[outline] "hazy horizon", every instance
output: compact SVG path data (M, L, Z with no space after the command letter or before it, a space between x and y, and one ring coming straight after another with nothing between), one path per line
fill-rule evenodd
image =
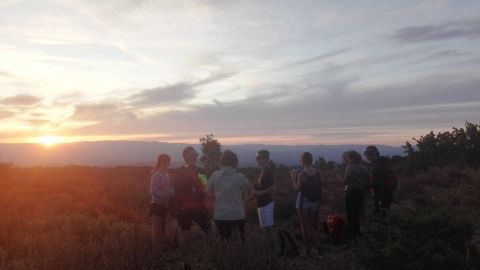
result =
M200 151L200 143L192 144L153 142L130 141L105 141L101 142L82 142L52 145L31 144L27 143L17 144L0 143L0 163L7 163L12 162L19 166L55 166L78 165L94 166L151 165L159 154L164 153L169 154L176 165L183 164L182 151L186 145L192 145ZM293 165L298 164L300 154L306 151L311 152L315 158L322 157L329 161L340 161L343 152L350 150L355 150L362 153L367 145L288 145L250 144L230 145L222 143L222 150L229 149L237 153L240 161L239 166L256 166L255 153L262 148L270 151L272 160L278 164ZM403 149L399 147L383 145L376 145L384 156L403 155Z
M21 144L30 145L34 145L48 149L60 147L63 145L83 143L91 143L116 142L149 143L172 144L193 145L191 146L200 147L199 143L198 139L187 140L180 142L165 141L145 140L92 140L78 141L56 142L51 145L46 145L42 143L36 142L0 142L0 144L11 145L23 145ZM233 143L223 144L222 140L218 138L214 137L216 139L222 144L222 149L229 146L252 145L282 146L334 146L357 145L371 145L366 143L312 143L305 143L278 144L265 142L251 143L243 143L239 140L237 143ZM405 142L400 145L378 144L373 145L379 145L395 147L399 147L404 146Z

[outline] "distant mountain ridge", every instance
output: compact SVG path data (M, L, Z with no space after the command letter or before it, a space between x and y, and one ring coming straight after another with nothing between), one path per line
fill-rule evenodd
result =
M0 163L11 162L18 166L57 166L74 165L97 166L138 165L152 165L157 155L161 153L168 153L172 158L174 166L178 166L182 160L181 153L184 147L191 144L156 142L128 141L100 141L96 142L81 142L56 145L47 149L44 145L32 144L0 144ZM292 165L297 164L301 153L307 151L311 152L315 158L322 157L327 160L340 161L342 153L348 150L355 150L362 153L367 145L354 144L350 145L278 145L256 144L244 144L242 145L222 145L222 149L230 149L238 154L240 166L255 166L255 152L261 149L266 149L270 151L272 160L278 164ZM402 155L404 150L400 147L383 145L377 145L382 155ZM192 145L200 152L200 146Z

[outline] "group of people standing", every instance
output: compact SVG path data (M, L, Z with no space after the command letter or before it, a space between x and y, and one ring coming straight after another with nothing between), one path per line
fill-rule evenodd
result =
M162 242L165 231L166 219L168 214L175 217L181 231L179 242L180 251L186 269L190 269L190 260L188 252L188 248L191 236L191 229L192 221L195 221L205 234L209 233L211 227L209 207L210 202L214 203L213 219L221 238L227 240L231 238L234 231L238 231L243 241L245 232L245 219L244 198L256 199L258 214L261 228L270 234L271 228L274 224L274 207L273 194L275 193L274 172L268 165L270 160L269 152L265 150L258 151L256 155L257 164L263 169L255 184L251 185L247 178L241 173L237 172L238 158L236 154L229 150L224 150L220 160L221 166L220 170L214 172L208 177L203 169L197 165L198 153L193 147L189 146L184 149L182 153L185 164L177 169L169 169L171 159L166 153L158 156L151 175L150 188L151 202L149 212L152 225L152 244L153 254L156 259L160 259L162 255Z
M347 165L343 178L345 189L345 205L349 234L353 239L361 235L360 228L360 222L362 218L365 219L367 210L367 203L373 189L374 201L374 213L378 215L386 215L386 210L390 209L393 199L393 189L387 187L386 183L389 177L391 170L388 161L385 157L381 156L376 146L371 145L366 148L364 155L367 159L369 163L363 162L362 157L359 152L353 151L345 152L343 156L344 161Z
M262 170L255 183L251 184L243 174L237 171L238 156L230 150L223 151L220 162L221 167L208 177L202 168L197 166L198 152L190 146L184 149L182 154L185 164L177 169L170 169L170 157L166 154L159 155L152 170L150 190L151 202L149 211L152 225L152 246L154 257L158 259L162 258L162 242L165 229L167 214L175 217L181 231L179 245L185 269L190 269L188 246L191 236L191 225L194 220L206 235L210 230L210 206L213 202L213 220L221 238L226 241L232 237L233 232L238 231L243 241L245 241L245 200L256 199L259 224L273 244L272 228L274 224L274 212L275 174L270 165L270 152L262 149L256 153L256 162ZM388 209L392 201L392 194L383 189L382 184L388 166L386 158L382 157L375 146L368 146L364 154L372 165L370 171L365 165L360 154L354 151L345 152L344 157L347 165L343 179L345 186L345 205L350 236L355 237L360 236L360 221L365 206L368 190L374 189L376 212L383 208ZM322 185L320 172L313 165L314 158L310 152L304 152L300 159L301 166L292 169L291 174L294 189L298 191L296 206L307 254L311 253L312 246L319 247L318 222Z

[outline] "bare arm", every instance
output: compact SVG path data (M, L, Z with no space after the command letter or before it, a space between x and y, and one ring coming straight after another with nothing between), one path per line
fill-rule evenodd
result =
M294 187L296 191L301 191L301 190L303 187L303 185L305 181L305 177L304 173L300 173L299 175L298 173L298 177L297 181L294 182Z
M205 186L205 190L206 194L209 199L214 200L215 198L214 190L215 186L215 173L214 173L207 182L207 184Z
M252 194L257 195L274 194L276 192L276 188L275 185L271 185L270 187L264 190L259 190L253 189L253 190Z

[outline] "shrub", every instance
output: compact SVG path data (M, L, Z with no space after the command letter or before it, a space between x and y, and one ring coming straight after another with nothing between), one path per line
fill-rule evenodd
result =
M354 250L355 261L360 267L368 269L478 269L480 261L478 251L473 245L474 227L471 221L461 217L452 209L425 208L416 210L404 210L396 212L391 212L387 218L378 220L372 223L364 239L360 241L358 247Z

